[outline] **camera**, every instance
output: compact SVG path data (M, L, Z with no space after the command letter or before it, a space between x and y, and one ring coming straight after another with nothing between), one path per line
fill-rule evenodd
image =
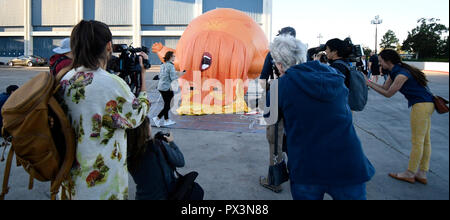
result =
M352 47L352 51L351 54L345 59L349 62L359 62L361 61L361 57L364 55L363 49L361 45L354 45L351 40L350 38L347 38L343 41L347 41L350 45ZM318 47L309 49L307 53L308 58L307 56L308 61L312 61L314 59L314 55L326 50L326 46L327 45L323 44Z
M165 133L161 131L159 132L156 134L155 134L154 138L157 140L168 142L167 141L166 137L168 137L171 135L169 133Z
M113 53L120 53L119 57L113 56L110 60L107 68L109 72L119 73L119 77L121 77L129 86L132 92L137 96L141 91L141 68L139 60L141 56L136 54L142 52L149 54L149 50L147 47L135 48L130 45L122 44L114 44L113 47ZM147 59L143 59L144 69L148 69L152 66Z
M326 50L326 45L324 44L322 44L318 47L309 49L307 52L307 61L312 61L314 60L314 56L317 54Z

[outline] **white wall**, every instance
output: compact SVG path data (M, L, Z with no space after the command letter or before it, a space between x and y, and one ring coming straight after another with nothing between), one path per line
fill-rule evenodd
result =
M449 72L449 63L435 62L404 62L411 65L421 70L436 71Z

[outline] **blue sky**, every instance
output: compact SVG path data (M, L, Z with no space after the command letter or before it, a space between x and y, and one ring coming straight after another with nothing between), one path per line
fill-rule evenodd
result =
M449 4L448 0L379 0L372 1L351 0L273 0L273 37L283 26L293 26L297 31L297 38L312 47L319 45L319 33L323 36L321 43L333 38L339 38L343 39L351 35L354 44L361 44L374 50L375 44L375 25L370 24L377 14L384 22L378 26L378 45L382 36L390 29L395 32L401 43L406 39L408 32L417 26L417 20L423 17L428 18L439 18L442 24L449 26Z

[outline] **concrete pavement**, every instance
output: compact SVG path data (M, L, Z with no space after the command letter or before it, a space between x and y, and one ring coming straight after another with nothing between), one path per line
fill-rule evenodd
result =
M377 171L375 176L367 185L367 199L372 200L449 200L449 115L442 115L434 114L432 120L432 144L433 150L429 180L429 185L411 184L396 181L386 175L390 172L403 172L407 167L411 147L409 121L409 111L405 98L399 93L391 99L387 99L370 90L368 106L365 111L355 114L355 124L365 152ZM269 154L268 145L264 133L258 132L248 132L244 130L232 131L226 129L220 132L220 126L213 129L207 127L170 129L175 136L175 140L185 155L186 167L181 169L181 173L186 173L194 170L200 173L198 181L205 191L205 200L291 200L288 182L283 185L284 191L280 194L276 194L259 186L258 182L259 176L267 174ZM35 182L35 188L31 191L27 190L28 176L23 169L14 167L10 179L10 192L6 198L10 200L25 199L37 200L44 199L49 199L49 183ZM10 84L16 84L21 85L42 69L36 68L27 69L21 68L0 68L0 91ZM431 89L437 94L449 99L449 75L429 75ZM134 184L130 176L130 199L134 199ZM153 74L148 77L149 90L154 89ZM4 163L0 163L0 180L3 180ZM153 128L154 135L160 129Z

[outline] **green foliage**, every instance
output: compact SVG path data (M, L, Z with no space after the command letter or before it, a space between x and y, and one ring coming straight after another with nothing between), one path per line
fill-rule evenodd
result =
M364 54L366 57L370 57L370 55L372 52L372 50L368 47L363 47Z
M396 36L394 32L395 31L390 30L389 29L383 37L380 44L380 48L385 49L397 49L397 46L399 42L399 40Z
M448 37L446 41L441 39L441 37L443 34L448 32L448 27L442 24L437 23L441 20L433 18L429 19L422 18L418 20L418 26L408 33L408 37L403 43L402 49L414 53L418 53L419 59L430 58L442 58L445 53L449 54L448 53Z

